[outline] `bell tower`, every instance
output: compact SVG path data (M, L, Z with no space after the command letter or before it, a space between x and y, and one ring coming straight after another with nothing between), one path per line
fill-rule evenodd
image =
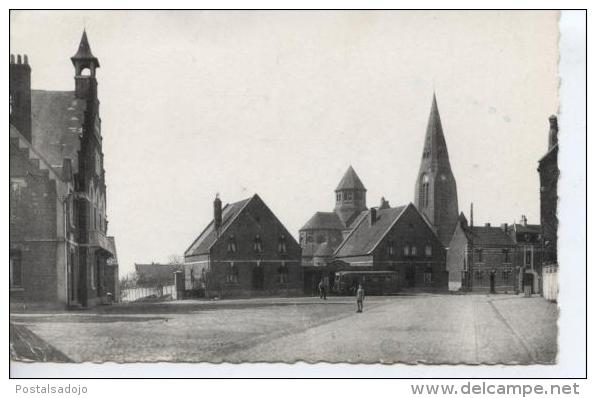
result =
M339 217L343 224L348 228L356 217L356 216L366 209L366 189L351 165L349 167L335 190L336 198L336 204L334 210Z
M84 29L77 53L71 58L71 60L75 69L75 97L81 99L91 99L97 97L97 90L96 69L100 67L98 59L92 54L87 37L86 31Z
M456 182L450 166L448 153L437 104L436 96L434 93L424 144L422 157L415 190L415 204L421 213L425 215L437 234L443 245L448 246L458 219L458 204Z

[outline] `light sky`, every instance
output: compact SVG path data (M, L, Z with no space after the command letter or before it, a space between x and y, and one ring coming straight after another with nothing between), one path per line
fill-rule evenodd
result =
M382 195L394 206L411 202L434 88L458 191L459 209L467 214L473 201L475 224L512 222L525 213L530 223L539 223L539 184L536 162L547 150L548 116L558 111L557 42L557 13L544 11L488 12L341 11L125 12L24 11L11 13L11 53L29 54L33 89L74 90L74 72L70 61L85 25L91 47L101 64L98 75L106 174L109 234L116 237L121 275L133 270L135 262L166 261L171 254L181 255L212 218L212 200L218 191L224 203L237 201L258 193L294 236L315 211L331 211L334 205L334 189L351 163L368 190L368 206L377 206Z

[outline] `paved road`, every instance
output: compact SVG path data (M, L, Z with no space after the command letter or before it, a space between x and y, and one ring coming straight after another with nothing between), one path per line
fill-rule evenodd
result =
M521 363L554 363L556 356L557 306L540 298L526 298L503 295L493 296L418 295L391 297L371 297L366 300L364 313L356 313L353 298L331 298L325 302L312 298L241 300L214 302L181 302L158 305L118 306L90 313L42 314L13 314L10 321L28 328L74 361L175 361L244 362L281 361L385 363Z
M419 296L374 306L363 313L326 323L299 333L269 341L231 355L230 361L267 361L273 352L280 361L294 361L297 357L309 362L323 361L334 362L341 361L359 363L447 363L488 364L505 363L509 364L552 363L556 355L556 307L537 298L529 299L507 296L502 296L492 299L485 296ZM513 324L508 318L512 312L528 312L527 305L531 311L541 307L543 317L541 321L530 324L522 323ZM541 335L543 339L534 339L527 335ZM499 310L506 305L507 311Z

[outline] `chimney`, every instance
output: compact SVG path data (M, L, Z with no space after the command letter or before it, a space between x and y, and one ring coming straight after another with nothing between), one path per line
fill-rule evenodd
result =
M10 108L9 121L30 143L32 142L31 133L31 69L28 63L28 57L19 55L15 56L11 53L9 68L9 86Z
M379 210L383 209L387 209L390 208L389 202L383 197L381 199L380 207L379 205Z
M216 232L216 233L219 237L219 231L221 226L222 220L222 203L220 199L219 198L219 194L217 193L215 199L213 203L214 209L214 225Z
M473 203L471 203L470 206L470 227L474 227L473 209Z
M486 224L485 222L485 227L491 227L491 225L488 221Z
M558 123L557 116L552 114L549 118L550 129L549 132L549 143L548 147L549 151L553 147L558 143Z
M501 225L501 229L506 233L508 233L508 224L506 223L502 223Z
M370 224L371 226L376 222L377 214L377 209L371 207L369 217Z
M521 218L521 222L522 226L526 227L527 225L527 217L524 215L522 215Z

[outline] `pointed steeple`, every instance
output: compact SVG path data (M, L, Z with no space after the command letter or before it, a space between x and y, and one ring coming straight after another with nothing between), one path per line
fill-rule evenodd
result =
M366 189L360 179L351 165L350 165L337 187L335 191L336 197L336 202L334 210L339 217L343 224L347 227L352 223L356 216L366 209Z
M435 93L433 91L433 98L427 126L421 162L415 189L415 203L419 211L425 215L435 230L439 238L445 246L449 244L455 225L458 219L458 208L456 182L451 169L448 153Z
M82 35L78 49L75 55L70 59L76 67L77 62L93 63L95 67L99 67L99 62L97 58L92 54L88 40L86 30L84 30Z
M359 190L366 191L366 189L361 181L359 177L351 165L350 165L348 169L341 180L336 189L336 191L350 189L354 189Z
M433 92L433 98L427 126L423 154L423 159L422 163L429 163L433 169L442 168L451 169L448 154L447 147L443 131L440 115L437 104L436 93Z

